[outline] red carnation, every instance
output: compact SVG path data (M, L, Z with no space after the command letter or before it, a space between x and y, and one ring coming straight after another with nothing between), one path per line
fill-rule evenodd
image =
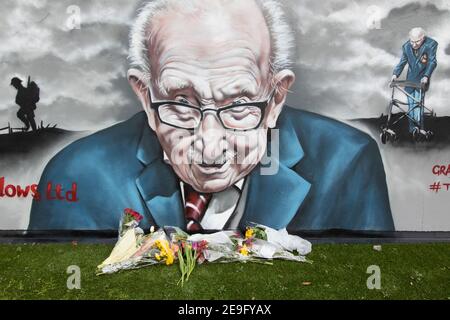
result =
M137 212L130 208L126 208L125 210L124 208L124 213L130 215L138 222L140 222L143 218L144 217Z

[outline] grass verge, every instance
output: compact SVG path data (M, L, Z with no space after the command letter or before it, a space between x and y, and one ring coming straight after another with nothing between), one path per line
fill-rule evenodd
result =
M230 263L232 264L208 264L197 266L188 282L182 288L177 285L180 275L178 265L166 266L153 266L142 269L101 276L95 276L96 266L109 255L113 245L93 244L1 244L0 249L0 299L218 299L446 299L450 299L450 244L411 244L383 245L381 251L375 251L371 245L320 244L313 246L313 251L308 257L313 263L299 263L284 261L274 261L273 265ZM366 284L368 277L367 268L372 265L380 266L381 275L381 290L369 290ZM69 275L66 271L70 265L79 265L81 272L81 289L68 290L66 285Z

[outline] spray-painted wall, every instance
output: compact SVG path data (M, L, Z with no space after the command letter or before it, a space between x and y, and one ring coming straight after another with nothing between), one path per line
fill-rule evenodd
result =
M393 222L396 230L429 231L450 231L450 113L447 101L450 94L450 2L446 1L283 1L289 23L293 29L295 38L295 53L291 69L297 78L288 95L286 104L293 108L314 112L339 121L367 133L377 142L383 162ZM49 160L73 141L126 120L143 110L127 79L128 35L140 2L126 1L95 1L88 3L77 1L38 1L6 1L0 5L9 13L0 22L1 56L0 117L0 198L0 230L27 229L30 222L30 211L38 183ZM425 116L424 131L433 131L434 137L428 141L426 136L416 138L409 135L407 118L397 125L387 122L388 107L392 97L389 85L394 68L402 57L402 46L408 41L411 28L420 26L425 29L428 37L438 42L436 54L437 66L430 79L430 88L426 93L424 105L433 111ZM10 84L11 78L18 77L25 83L28 75L40 86L40 99L34 112L38 133L20 131L24 125L17 116L19 108L15 101L17 92ZM396 134L397 140L383 144L380 136L383 126L389 125ZM313 172L302 172L300 160L297 172L310 184L318 176ZM115 191L120 198L120 189L102 189L102 185L97 185L98 198ZM99 170L110 170L111 177L117 174L105 163L95 163ZM309 210L307 203L312 200L306 195L305 205L299 207L297 217L301 218L302 210ZM371 175L370 167L364 167L361 177ZM403 93L398 91L395 98L406 100ZM62 186L64 192L72 190L72 184ZM297 133L301 131L299 119L295 121ZM59 181L43 181L52 183L53 193ZM343 193L356 192L361 190L342 189ZM58 209L57 215L64 216L66 211ZM122 207L113 214L119 218ZM299 137L299 141L304 144L306 138ZM103 149L99 144L93 152ZM249 196L258 197L256 190ZM302 116L292 112L291 117ZM377 207L379 203L365 204ZM347 157L345 153L334 157ZM310 135L320 134L312 130ZM309 146L311 155L315 149ZM401 77L406 75L407 66ZM73 153L74 162L78 155Z

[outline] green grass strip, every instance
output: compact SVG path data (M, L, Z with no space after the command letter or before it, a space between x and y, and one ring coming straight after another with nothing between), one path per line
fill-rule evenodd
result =
M1 244L0 249L0 299L446 299L450 299L450 244L409 244L383 245L381 251L375 251L371 245L362 244L350 245L339 244L335 245L322 244L313 246L313 251L308 257L313 263L299 263L275 260L272 265L251 263L205 264L196 267L183 287L176 285L181 276L178 262L171 266L159 265L100 277L95 275L96 266L108 256L112 249L112 245L92 244L25 244L17 245ZM380 266L381 273L381 290L369 290L366 284L368 276L367 268L372 265ZM81 289L68 290L66 285L69 275L66 271L69 265L78 265L81 270Z

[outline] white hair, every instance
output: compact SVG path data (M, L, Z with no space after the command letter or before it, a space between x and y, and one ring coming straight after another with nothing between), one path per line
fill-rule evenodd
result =
M283 69L291 67L291 51L294 46L294 38L292 30L286 21L286 16L279 1L275 0L255 0L256 4L260 7L265 19L270 34L271 42L271 52L270 61L271 71L275 73ZM131 29L129 39L129 53L128 58L130 63L130 67L138 69L143 72L146 81L150 81L150 63L148 53L148 42L150 35L150 24L154 16L158 13L169 8L170 4L182 3L186 8L188 0L152 0L147 2L139 9L139 13Z
M423 28L419 27L415 27L410 30L409 35L410 38L421 38L426 36L426 32Z

